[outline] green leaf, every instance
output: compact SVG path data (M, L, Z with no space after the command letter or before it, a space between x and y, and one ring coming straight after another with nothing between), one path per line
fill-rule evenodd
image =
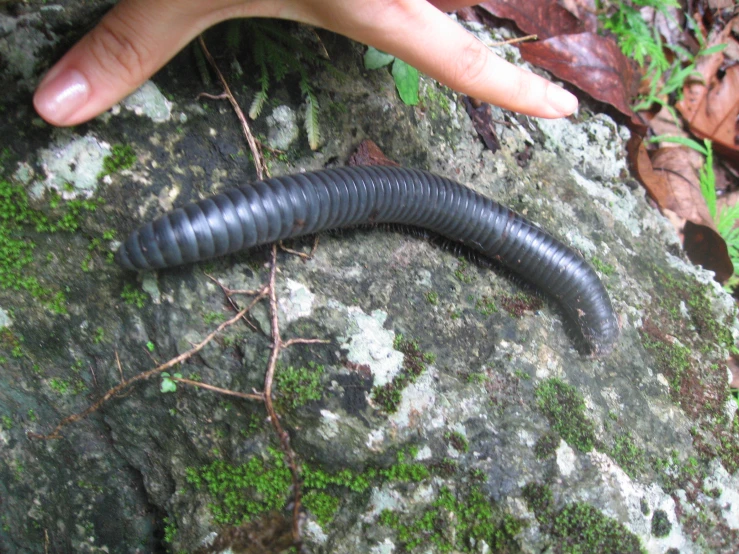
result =
M161 374L162 380L160 389L162 393L170 393L175 392L177 387L176 382L168 372L164 372ZM180 378L181 374L177 373L173 376L176 378Z
M380 68L389 65L396 57L376 49L370 46L364 56L364 62L365 68L371 70Z
M401 60L396 58L392 67L392 74L399 94L402 101L408 105L414 105L418 104L419 98L419 71Z
M722 51L729 46L728 45L727 43L721 43L707 49L699 52L699 56L707 56Z
M248 115L252 119L256 119L260 114L268 98L266 91L258 91L255 95L251 104Z
M663 142L674 143L689 147L695 150L705 156L707 155L707 149L702 145L696 141L687 137L664 135L659 135L649 139L650 142L656 143Z

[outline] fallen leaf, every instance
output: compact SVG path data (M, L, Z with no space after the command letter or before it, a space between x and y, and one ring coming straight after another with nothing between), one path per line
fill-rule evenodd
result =
M644 120L648 121L648 126L653 132L655 136L666 135L674 137L682 137L689 138L689 134L682 128L682 120L676 121L670 110L665 107L661 107L661 109L653 116L640 112Z
M571 83L598 100L609 104L633 120L638 120L629 103L638 88L640 78L634 65L624 56L613 38L587 33L564 35L533 43L526 43L519 46L523 58L530 63L549 71L559 78Z
M652 197L671 222L680 236L686 253L691 262L714 272L717 281L724 282L733 274L733 267L725 241L718 233L705 201L700 191L698 168L702 163L702 157L692 149L681 146L660 149L655 152L651 159L643 143L636 138L629 142L629 157L632 162L632 169Z
M682 146L675 146L667 148L661 148L654 152L651 157L652 168L655 174L664 180L663 194L655 199L661 207L672 210L678 215L697 224L701 224L716 229L700 189L698 170L702 163L702 156L690 148Z
M367 165L372 165L391 166L398 167L400 164L386 157L378 145L371 140L365 138L359 145L355 151L350 157L348 161L348 166Z
M702 80L690 79L683 88L683 97L675 106L689 123L690 130L698 137L711 139L717 151L722 154L734 164L739 164L739 68L739 63L725 68L725 56L722 51L699 59L697 69L701 76ZM732 21L716 37L709 41L709 47L732 41L731 32Z
M683 246L689 259L693 264L698 265L714 272L716 281L723 283L731 277L734 271L726 243L717 231L708 226L696 224L691 221L687 220L683 229Z
M467 112L472 121L473 126L489 150L496 153L500 148L500 144L495 133L494 122L492 115L492 110L489 104L480 102L465 96L463 100Z
M584 20L578 18L569 11L551 0L528 0L524 2L513 2L505 0L494 0L481 3L477 6L483 13L487 13L499 18L515 21L517 27L526 34L536 34L541 40L564 34L573 34L588 31L596 32L597 22L592 14Z

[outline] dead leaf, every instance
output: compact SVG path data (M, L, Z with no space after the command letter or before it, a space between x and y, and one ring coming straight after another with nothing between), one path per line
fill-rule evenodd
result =
M687 220L683 229L683 246L689 259L693 264L698 265L714 272L716 281L723 283L731 277L734 271L726 243L717 231L707 226L696 224L691 221Z
M723 282L733 274L733 265L729 256L727 245L718 232L700 190L697 168L702 164L702 157L692 149L680 146L661 149L655 152L651 159L643 143L637 137L629 142L629 158L632 164L632 170L673 225L680 236L687 256L694 263L714 272L717 281Z
M654 173L664 180L663 195L659 198L655 198L660 206L671 210L680 216L695 223L704 225L716 229L700 189L698 169L702 164L703 159L698 153L688 147L678 146L659 149L651 155L651 162Z
M355 151L350 157L348 161L348 166L365 165L373 165L390 166L399 167L398 163L386 157L379 147L371 140L365 138L359 145Z
M671 112L665 107L661 107L661 109L653 116L640 112L643 118L648 121L648 126L653 132L655 136L664 135L683 137L688 138L689 134L682 128L682 120L676 121Z
M573 34L588 31L595 32L597 28L597 22L592 14L582 20L563 7L550 0L528 0L524 2L513 2L505 0L493 0L479 4L478 8L484 13L490 14L498 18L512 20L524 34L536 34L541 40L564 34Z
M496 152L501 148L495 130L491 107L489 104L475 101L466 95L463 100L468 114L472 121L473 126L489 150Z
M559 36L534 43L526 43L519 46L523 58L530 63L546 69L558 77L573 84L596 99L611 105L629 118L637 119L629 104L638 87L639 77L635 67L623 54L613 38L600 36L592 32Z
M697 69L701 76L701 80L692 79L683 87L683 97L675 106L689 123L690 129L697 137L712 139L717 151L723 154L734 164L739 164L739 63L725 67L725 56L723 52L718 52L698 60ZM709 46L736 41L731 36L732 21L716 37L709 41Z

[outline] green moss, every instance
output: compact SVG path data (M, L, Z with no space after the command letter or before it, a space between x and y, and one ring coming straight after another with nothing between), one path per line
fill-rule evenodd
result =
M324 526L330 523L333 519L335 514L338 509L340 502L339 498L318 490L311 490L304 495L302 500L303 504L308 511L314 515L319 525Z
M103 328L101 327L97 327L92 338L92 339L93 344L101 344L104 339L105 333Z
M121 293L121 298L125 303L136 307L140 309L144 307L148 295L143 291L136 288L131 283L126 283Z
M560 436L555 432L548 432L541 436L537 441L534 447L534 451L537 458L541 460L553 456L560 444Z
M523 497L527 504L530 510L534 512L536 518L540 523L547 524L551 523L555 508L554 497L551 489L549 486L533 482L525 485L522 490Z
M438 305L439 299L439 294L434 291L429 291L426 295L426 300L432 305Z
M619 522L602 514L598 509L584 502L577 502L565 506L555 518L550 533L561 540L556 551L571 553L628 554L645 552L638 537L629 531Z
M476 311L482 315L489 316L499 311L493 299L487 296L483 296L475 302L475 307Z
M543 412L553 429L569 444L581 452L589 452L594 447L595 437L593 424L585 417L585 403L583 397L575 388L556 378L544 380L537 388L535 394L538 406Z
M62 395L67 393L71 388L71 384L67 380L52 378L49 382L49 387L56 392Z
M554 539L553 552L558 553L588 554L592 553L605 554L627 554L644 552L638 537L630 532L619 522L602 514L598 509L584 502L569 503L558 511L552 491L548 486L537 483L529 483L521 490L529 509L533 512L543 531L549 533Z
M597 257L593 257L591 260L592 264L596 270L600 272L606 276L609 276L615 273L615 268L611 265L604 262Z
M473 485L464 493L456 493L446 486L441 489L436 500L419 514L411 519L391 510L384 510L380 515L380 523L394 530L404 551L409 551L422 545L433 548L439 552L477 552L481 541L485 541L493 552L516 548L515 536L523 529L524 523L508 514L498 514L477 485Z
M397 334L394 340L394 348L403 353L404 357L401 370L389 383L372 389L372 399L384 411L389 414L397 412L402 398L402 390L407 386L415 382L421 374L427 370L427 364L435 362L435 356L430 353L422 353L417 342L405 339L402 334Z
M654 512L651 523L651 529L652 535L659 538L668 536L671 532L672 526L665 511L659 509Z
M468 261L464 258L458 258L458 263L457 267L454 272L455 277L462 283L469 284L475 281L476 277L472 270Z
M103 161L103 171L97 176L100 178L117 172L132 167L137 160L135 152L130 145L117 144L112 146L110 155L105 157Z
M469 444L465 436L458 432L449 432L445 434L445 438L451 446L455 448L458 452L463 453L467 453L469 450Z
M278 369L275 375L276 390L278 397L278 405L295 410L311 401L320 400L323 394L323 388L321 384L321 378L325 370L323 366L310 361L308 366L296 369L292 367Z
M216 522L223 525L240 525L272 510L282 510L287 500L287 493L292 483L291 471L280 454L270 448L265 458L254 457L242 465L235 466L221 460L214 461L199 470L188 468L186 474L187 482L198 488L204 488L209 492L213 500L208 506Z
M642 332L642 343L655 357L660 370L668 378L671 389L674 395L679 395L683 383L683 379L689 377L691 367L690 360L691 349L678 343L670 343L663 340L657 340L646 333Z
M13 421L11 417L7 415L3 415L5 416L0 417L0 429L8 430L12 429L13 425Z
M210 325L215 323L219 324L226 320L226 315L222 312L209 312L203 315L203 320L206 325Z
M164 528L164 534L163 541L168 544L173 543L176 537L177 533L177 528L175 524L167 517L163 518Z
M645 468L645 457L644 450L635 445L633 437L630 432L626 432L616 437L615 437L613 446L610 452L611 456L625 472L632 479L636 478Z

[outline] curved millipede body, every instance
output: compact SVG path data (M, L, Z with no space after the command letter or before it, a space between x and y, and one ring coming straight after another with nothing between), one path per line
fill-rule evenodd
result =
M574 251L511 210L452 180L419 170L377 166L360 166L325 170L275 178L227 190L201 201L170 212L132 233L116 254L116 261L125 268L133 270L164 268L197 261L284 239L331 229L374 223L397 223L422 227L459 242L499 261L558 300L567 315L575 322L594 355L610 353L618 337L619 327L608 294L594 270Z

